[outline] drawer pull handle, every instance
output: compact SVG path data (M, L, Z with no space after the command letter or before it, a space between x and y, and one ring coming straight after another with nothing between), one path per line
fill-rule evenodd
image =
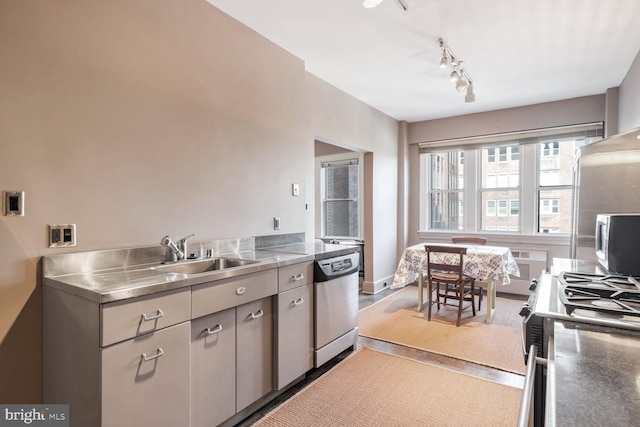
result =
M299 281L304 279L304 275L303 273L299 273L292 277L293 281Z
M293 305L296 306L303 304L304 302L303 298L299 298L298 300L292 301Z
M243 295L245 293L246 289L245 287L241 287L237 289L236 292L237 295Z
M259 309L258 312L250 314L251 319L256 319L263 316L264 314L263 310L261 309Z
M211 335L215 334L219 332L223 329L221 324L218 324L212 329L208 327L205 329L204 333L206 333L206 335Z
M142 317L144 321L150 321L158 319L164 316L164 312L160 309L158 309L156 315L151 316L147 316L146 312L142 314Z
M146 353L142 353L142 357L144 362L147 362L158 358L164 355L164 350L163 352L162 348L158 348L156 354L155 354L151 356L147 356Z

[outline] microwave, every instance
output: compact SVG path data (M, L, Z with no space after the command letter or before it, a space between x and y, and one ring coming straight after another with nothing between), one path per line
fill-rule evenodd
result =
M628 276L640 276L640 213L636 214L598 214L596 219L595 242L595 247L596 257L600 264L612 274L616 274Z

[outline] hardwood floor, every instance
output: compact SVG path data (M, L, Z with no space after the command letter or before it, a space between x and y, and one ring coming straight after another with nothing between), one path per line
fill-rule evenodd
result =
M437 354L413 348L364 337L359 337L358 347L365 345L370 348L378 351L400 356L435 366L452 370L513 387L522 388L524 384L524 376L511 373ZM275 407L293 396L305 387L328 371L334 366L352 353L352 350L346 350L321 367L313 370L308 373L305 379L301 381L268 404L235 426L238 427L247 427L252 425ZM391 294L397 290L387 289L374 295L359 294L359 309L361 310ZM525 300L524 296L520 298L516 296L514 298Z

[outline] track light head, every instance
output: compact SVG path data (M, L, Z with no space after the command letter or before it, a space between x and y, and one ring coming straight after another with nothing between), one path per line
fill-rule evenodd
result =
M447 68L448 64L448 58L445 51L443 51L443 55L441 60L440 63L440 68Z
M467 88L467 92L465 96L465 102L467 103L471 103L475 101L475 95L473 89L473 83L470 83Z
M372 8L377 6L383 2L383 0L364 0L363 3L363 7L366 8Z
M456 70L454 69L450 75L450 78L452 82L458 82L456 81L460 80L460 76Z
M461 78L457 81L456 86L456 90L459 92L461 92L466 89L469 85L469 83L465 80L462 78Z

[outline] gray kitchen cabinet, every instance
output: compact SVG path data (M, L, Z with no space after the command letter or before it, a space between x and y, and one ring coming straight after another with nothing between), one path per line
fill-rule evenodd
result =
M278 271L278 282L276 344L277 365L276 370L276 390L281 390L295 380L303 375L313 367L313 315L313 262L304 262L281 267Z
M236 307L236 346L237 350L236 359L236 382L237 386L236 403L236 412L239 412L266 395L273 390L273 330L274 326L273 311L273 297L268 297Z
M277 298L277 365L276 388L280 390L313 368L313 284L308 284L280 293Z
M102 349L102 385L102 427L129 427L169 425L174 426L187 425L190 416L189 345L190 322L185 322L155 332L143 335ZM73 407L71 413L73 417Z
M236 407L236 311L234 307L217 313L192 320L191 325L191 427L205 427L216 426L234 415Z
M190 321L190 289L182 289L105 304L101 304L51 287L44 287L43 299L43 401L49 403L70 404L70 425L74 427L116 427L158 425L188 425L190 416L189 353Z

